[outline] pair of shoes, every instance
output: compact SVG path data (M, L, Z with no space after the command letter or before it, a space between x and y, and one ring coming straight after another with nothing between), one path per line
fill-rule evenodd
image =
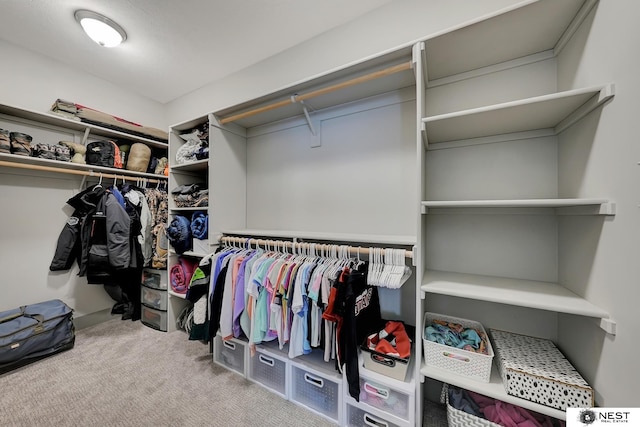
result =
M134 309L133 311L133 304L130 302L124 303L125 305L125 307L122 316L122 320L131 320Z
M118 314L122 314L124 313L127 306L127 303L123 302L119 302L115 304L114 305L111 310L111 314L113 315Z

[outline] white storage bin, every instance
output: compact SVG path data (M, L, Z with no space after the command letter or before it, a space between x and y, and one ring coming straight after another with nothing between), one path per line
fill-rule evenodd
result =
M167 270L154 269L150 268L144 268L142 272L142 284L147 287L157 289L162 289L166 290L168 286L168 279Z
M490 382L492 363L494 353L485 330L479 322L450 316L426 312L424 316L422 327L423 345L424 355L426 364L450 371L457 374L485 382ZM486 342L488 355L464 350L430 341L424 338L424 329L435 319L453 323L461 324L464 328L473 328L482 332L486 338Z
M193 248L192 251L197 254L202 254L206 255L212 252L212 250L210 246L209 245L209 240L207 239L200 240L200 239L193 238L193 242L192 244Z
M249 357L247 378L257 383L286 399L288 398L287 387L287 362L285 358L273 354L258 347L256 355Z
M360 403L368 405L391 415L407 421L413 421L413 414L412 397L406 392L395 389L388 385L360 376Z
M222 338L219 334L215 336L214 347L214 362L226 368L239 373L244 376L245 372L246 343L240 341L235 339L229 340L222 340Z
M141 300L142 304L155 309L160 310L167 311L167 291L163 290L150 288L143 285L141 288Z
M167 331L167 312L158 310L142 305L141 310L141 322L146 325L155 329L162 331Z
M335 422L340 423L340 408L342 404L342 377L332 376L310 368L304 365L299 365L295 363L290 363L290 400L295 403L313 411Z
M401 425L389 421L384 418L370 413L358 407L348 404L346 406L346 425L350 427L402 427Z

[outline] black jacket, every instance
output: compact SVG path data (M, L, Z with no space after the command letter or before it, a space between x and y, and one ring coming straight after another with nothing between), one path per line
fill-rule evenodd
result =
M94 186L69 199L67 203L76 209L65 225L59 237L55 253L50 267L51 271L68 270L76 259L79 266L79 276L89 275L89 283L104 283L104 279L109 277L114 269L128 268L131 260L130 245L130 220L128 214L111 193L100 186Z

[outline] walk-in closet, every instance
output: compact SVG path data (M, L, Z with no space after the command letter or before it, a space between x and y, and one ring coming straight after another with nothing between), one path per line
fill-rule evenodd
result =
M180 78L177 65L199 67L194 57L170 58L164 90L154 92L163 71L123 83L118 73L102 76L93 65L78 69L66 54L56 59L0 33L0 51L11 66L0 69L0 194L6 205L0 227L4 290L0 308L9 323L43 300L61 301L73 311L75 346L0 374L0 388L20 380L39 387L29 374L50 371L54 382L75 367L80 378L69 379L70 387L97 400L94 413L113 425L123 410L123 425L226 425L452 426L576 426L616 420L640 426L639 374L634 363L640 317L636 308L640 225L638 193L640 154L633 126L640 96L634 52L640 6L630 0L492 0L482 3L381 1L344 7L344 20L326 16L328 28L264 56L224 58L234 69L224 74L203 58L213 77L194 69ZM98 64L130 64L139 44L132 24L143 15L162 22L169 14L152 12L149 5L116 1L111 16L131 33ZM271 8L221 5L202 7L209 12L244 14L251 43L257 43L256 11L277 22ZM11 425L41 425L53 409L18 411L15 394L6 409ZM209 36L215 30L177 25L155 35L165 42ZM122 394L105 387L103 396L88 385L113 371ZM109 165L72 156L116 149ZM119 202L130 220L124 230L106 212ZM115 270L112 247L123 245L128 238L127 262ZM283 2L282 15L305 16L292 2ZM76 221L82 251L66 240ZM100 255L114 268L95 273ZM57 424L74 426L86 420L75 415ZM56 406L70 399L71 390L51 400ZM8 339L0 344L0 369L3 348L20 347ZM0 13L22 10L10 1ZM105 224L104 242L93 236ZM93 353L109 354L114 367ZM29 139L31 156L19 151Z

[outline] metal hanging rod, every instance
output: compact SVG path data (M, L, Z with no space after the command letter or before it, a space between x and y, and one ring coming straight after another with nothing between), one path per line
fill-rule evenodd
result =
M219 119L219 124L225 124L279 108L325 94L376 79L411 69L412 65L409 61L361 76L323 88L312 91L305 94L300 94L292 95L290 98L240 113Z
M122 179L130 181L138 181L143 179L150 183L156 183L165 182L167 178L161 179L156 179L139 176L122 175L90 170L78 170L59 168L48 166L29 164L17 163L6 161L0 161L0 166L22 169L42 171L84 176L99 177L110 179Z
M244 237L230 236L222 236L219 240L224 243L234 243L254 245L267 245L276 247L301 248L307 249L313 244L318 251L329 250L335 247L344 247L345 245L324 244L320 243L299 242L294 239L293 241L279 240L259 239ZM369 247L347 246L346 247L350 255L369 255L370 249ZM413 251L409 250L405 250L405 258L413 258Z

